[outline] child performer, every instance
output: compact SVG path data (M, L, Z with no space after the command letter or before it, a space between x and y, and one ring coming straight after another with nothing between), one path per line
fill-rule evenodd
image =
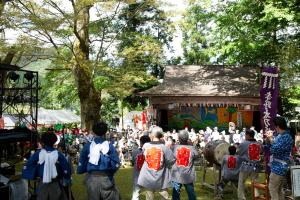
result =
M140 147L134 150L133 150L132 154L134 169L133 176L134 174L133 185L133 189L132 200L139 200L139 196L140 188L137 184L138 179L140 171L144 163L145 158L144 157L142 148L144 144L149 142L151 141L149 136L143 135L145 136L141 136L140 141Z
M231 146L228 148L229 154L230 155L225 155L222 162L221 167L221 179L218 188L221 193L222 196L223 194L223 192L224 188L229 181L235 185L237 188L238 184L238 180L241 163L239 158L240 157L236 156L236 148L235 146Z
M178 134L179 143L181 143L179 145L175 145L173 151L176 158L176 163L173 165L172 170L172 180L173 188L172 199L175 200L180 200L180 191L183 184L188 194L188 199L191 200L196 200L196 198L194 188L194 184L196 176L194 161L199 157L198 153L194 147L188 144L189 137L189 133L185 130L181 130Z

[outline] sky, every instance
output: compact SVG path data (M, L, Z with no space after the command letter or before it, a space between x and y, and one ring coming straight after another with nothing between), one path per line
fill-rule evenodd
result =
M179 27L178 23L182 20L183 14L185 10L187 7L187 0L161 0L166 3L171 6L168 6L163 8L163 9L168 12L172 12L176 13L171 17L171 19L176 25L176 31L174 34L173 42L172 42L171 46L172 46L174 51L172 52L168 51L170 50L165 49L167 58L182 56L183 54L183 50L181 46L182 38L182 33Z

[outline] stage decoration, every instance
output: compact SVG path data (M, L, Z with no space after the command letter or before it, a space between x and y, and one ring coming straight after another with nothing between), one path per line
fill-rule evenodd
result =
M227 109L227 110L229 113L233 113L237 112L238 109L237 108L233 106L229 106Z
M278 94L279 92L279 83L278 76L279 78L278 72L279 72L278 68L274 67L263 67L262 70L261 74L260 87L260 93L261 103L260 108L261 122L261 126L264 132L271 130L274 131L275 128L273 123L272 122L277 113ZM268 146L264 146L264 160L266 169L265 169L267 174L271 173L270 172L270 168L268 164L270 160L270 149ZM265 133L264 136L265 138Z
M274 126L272 122L272 119L276 116L277 110L277 102L279 90L278 72L278 68L274 67L264 67L262 68L261 79L261 85L260 89L261 105L260 109L261 117L261 124L264 131L264 132L270 130L274 130Z

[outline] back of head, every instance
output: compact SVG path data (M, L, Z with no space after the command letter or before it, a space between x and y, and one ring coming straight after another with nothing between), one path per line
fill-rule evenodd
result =
M235 155L236 153L236 147L234 146L229 146L228 150L230 155Z
M57 140L57 137L55 133L51 132L45 132L47 133L43 133L41 137L41 142L46 146L53 147Z
M163 132L162 128L161 128L157 126L155 128L154 126L151 132L151 135L154 137L159 139L163 137Z
M92 129L94 134L98 136L102 136L105 135L108 129L107 124L104 122L96 122L95 124L94 122Z
M145 143L151 142L151 140L149 136L147 135L142 135L144 136L141 136L140 140L140 144L141 148Z
M255 135L255 134L254 130L248 129L246 131L246 135L247 135L252 139L254 139Z
M189 135L188 131L185 130L181 130L180 132L179 130L178 137L180 144L184 143L184 144L188 142L189 136Z
M280 129L285 130L287 129L287 123L285 119L285 118L278 116L274 118L273 121L273 122L276 128L278 126Z

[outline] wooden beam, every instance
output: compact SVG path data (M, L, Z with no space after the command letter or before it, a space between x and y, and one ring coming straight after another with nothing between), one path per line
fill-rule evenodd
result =
M225 97L217 96L211 97L193 97L187 96L189 97L150 97L150 104L179 104L186 104L184 103L195 104L205 105L210 104L217 104L228 105L232 104L243 105L260 105L260 99L259 97L255 98L241 97Z

